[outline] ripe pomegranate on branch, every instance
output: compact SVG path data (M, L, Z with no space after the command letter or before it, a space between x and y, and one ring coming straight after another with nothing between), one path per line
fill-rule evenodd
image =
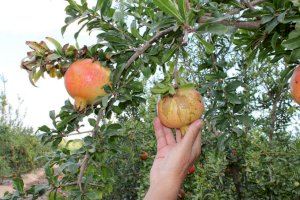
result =
M97 97L103 97L106 93L103 87L106 85L110 85L110 69L102 66L100 62L89 59L82 59L84 60L79 60L70 65L64 77L65 82L65 86L68 92L75 100L74 106L76 110L81 111L85 109L87 105L93 104Z
M300 105L300 65L298 65L295 69L291 78L290 87L291 90L291 94L293 98L295 101L296 102Z

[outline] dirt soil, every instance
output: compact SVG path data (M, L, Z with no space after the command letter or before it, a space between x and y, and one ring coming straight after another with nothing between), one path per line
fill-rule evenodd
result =
M23 181L24 181L25 189L27 189L36 184L43 184L47 183L47 181L45 177L44 169L42 168L34 170L33 171L27 174L22 175ZM5 180L2 186L0 183L0 199L3 197L5 192L7 191L12 192L14 191L11 180ZM41 199L43 199L42 197Z

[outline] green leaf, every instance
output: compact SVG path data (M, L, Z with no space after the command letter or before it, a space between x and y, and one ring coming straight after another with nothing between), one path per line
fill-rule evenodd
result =
M154 0L154 4L160 8L161 10L170 15L176 18L179 22L184 23L184 20L180 14L177 8L176 9L176 4L170 0Z
M170 60L178 48L178 46L176 46L166 51L163 56L162 61L164 63Z
M154 94L164 94L168 92L169 90L169 85L161 84L163 83L159 83L156 85L152 88L151 87L151 92Z
M101 14L103 15L112 17L113 13L111 8L112 2L112 0L101 0L103 1L101 9Z
M44 73L43 69L41 69L39 70L33 74L32 79L35 84L40 78L43 74Z
M284 23L285 18L286 14L287 11L286 11L282 13L277 17L278 22L283 23Z
M230 28L231 27L227 26L221 24L213 23L208 23L210 24L205 24L199 27L197 31L199 33L210 33L218 35L223 35L229 32Z
M241 100L240 99L236 94L232 93L228 93L227 96L228 101L233 104L241 104Z
M16 190L21 194L25 193L24 192L24 183L22 178L20 177L15 177L17 178L13 178L13 188Z
M176 92L174 88L175 87L169 87L169 92L168 90L169 94L174 95Z
M250 116L246 115L241 115L236 118L242 123L247 126L251 126L252 124L252 120Z
M295 62L299 60L300 60L300 48L296 49L294 49L291 54L290 58L290 62Z
M40 129L37 130L48 133L49 132L52 130L47 126L45 125L42 126L38 128Z
M65 129L69 122L70 122L75 119L78 115L76 114L72 115L66 117L56 125L58 126L56 127L58 131L63 131Z
M164 94L169 91L169 87L165 87L167 88L151 88L152 95L153 94Z
M57 50L57 52L61 55L63 55L63 52L61 44L56 40L55 39L50 37L46 37L46 39L54 45Z
M142 82L137 81L133 81L129 83L126 87L127 87L133 91L134 92L135 92L139 93L143 91L144 87Z
M88 121L91 126L94 127L96 126L96 120L93 118L89 118Z
M75 40L77 40L78 37L80 33L83 29L83 28L87 26L88 22L84 23L81 27L74 35Z
M274 50L276 50L276 47L278 39L280 35L279 35L276 31L272 37L271 41L271 45Z
M289 39L283 42L282 45L288 49L288 50L292 50L296 49L300 47L300 36L296 38Z
M152 73L150 68L148 67L142 66L141 69L142 72L145 77L145 78L149 78L150 77Z
M108 102L110 95L106 95L102 97L101 100L102 106L105 107L108 105Z
M179 11L183 19L186 21L187 12L186 7L186 0L178 0L178 5Z
M214 45L208 42L201 38L202 37L198 35L198 37L197 37L200 42L205 48L206 53L211 54L213 53L215 49L214 50Z
M115 123L113 124L108 125L106 129L106 133L116 133L114 132L122 128L121 124Z
M49 113L49 115L50 119L55 120L56 116L55 115L55 110L51 110Z
M264 24L268 22L269 22L274 19L274 16L272 15L266 15L268 16L263 16L261 20L261 23Z
M274 19L266 25L266 31L267 33L271 33L274 29L279 23L276 17L275 19Z
M233 81L227 84L225 88L226 93L227 92L231 92L235 91L238 87L243 85L244 84L240 81L237 80Z

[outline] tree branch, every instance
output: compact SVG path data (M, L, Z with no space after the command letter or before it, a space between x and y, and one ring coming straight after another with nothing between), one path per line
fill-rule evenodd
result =
M248 3L248 6L252 6L253 7L262 3L268 0L255 0L253 1ZM229 15L233 15L238 13L243 9L241 8L238 8L234 9L227 14Z
M80 172L77 179L77 183L81 192L83 192L82 185L82 180L84 173L85 172L88 165L88 162L90 158L90 156L88 152L87 151L81 163L80 170Z
M231 26L244 29L256 29L260 27L261 23L261 21L260 20L252 21L247 21L229 20L226 19L214 22L215 23L217 23L222 24L227 26ZM200 24L215 20L215 18L211 17L211 13L207 13L205 16L201 17L198 21ZM247 7L252 8L257 5L266 1L267 0L254 0L256 1L248 2L247 0ZM238 8L234 9L225 15L227 16L231 16L239 13L242 9L243 8Z
M90 160L90 155L87 151L80 165L80 171L77 180L77 184L79 187L81 192L83 192L82 183L82 179L85 171L88 166L89 158ZM92 137L96 137L95 136L99 127L100 120L103 119L104 115L104 111L105 107L101 107L97 116L96 124L92 132Z
M170 27L162 31L155 33L157 34L153 37L142 46L137 49L136 51L127 62L124 68L125 69L126 69L141 55L149 48L151 47L151 45L165 35L173 31L176 27L174 26L172 27Z

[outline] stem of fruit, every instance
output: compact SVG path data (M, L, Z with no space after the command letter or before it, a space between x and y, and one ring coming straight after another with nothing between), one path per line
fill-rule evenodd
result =
M189 126L184 126L180 128L181 135L184 136L185 135L187 131Z
M178 65L179 55L179 51L177 51L176 60L174 66L173 76L175 83L175 90L178 86L178 76L179 78L178 71Z
M86 107L87 105L87 101L84 99L80 97L75 97L75 99L74 97L75 101L74 105L76 110L79 111L83 111Z

